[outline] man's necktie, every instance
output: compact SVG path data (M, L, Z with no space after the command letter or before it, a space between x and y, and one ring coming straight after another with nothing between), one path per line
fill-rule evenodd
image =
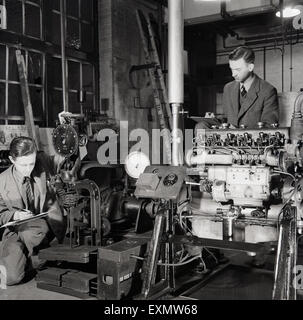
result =
M241 85L241 90L240 88L241 92L241 96L244 97L246 96L247 92L244 85Z
M29 177L25 177L23 182L25 186L26 193L27 205L28 206L27 209L34 213L35 209L34 204L34 195L31 182L31 178Z

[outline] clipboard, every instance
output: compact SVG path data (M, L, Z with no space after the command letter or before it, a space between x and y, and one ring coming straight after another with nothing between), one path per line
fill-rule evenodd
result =
M46 217L48 214L48 212L44 212L46 213L41 213L32 217L20 220L12 221L5 224L0 227L0 229L3 228L9 227L16 226L29 222Z

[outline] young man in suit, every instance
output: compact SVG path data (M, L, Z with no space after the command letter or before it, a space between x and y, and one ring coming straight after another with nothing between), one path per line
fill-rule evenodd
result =
M223 96L223 103L224 111L227 115L229 123L235 127L239 127L242 125L248 128L256 128L258 123L259 122L263 122L266 127L279 122L279 111L277 91L273 86L264 80L260 79L254 72L255 55L252 49L243 46L236 49L229 55L229 63L232 75L235 80L225 85Z
M49 178L56 173L59 160L42 153L38 152L35 142L30 138L26 137L18 137L11 142L10 149L10 158L12 165L0 175L0 226L12 221L20 220L31 217L40 213L48 212L47 217L18 225L9 227L5 229L0 247L0 266L6 270L6 285L14 285L20 283L24 278L29 260L29 258L37 254L39 248L46 246L56 237L60 243L65 235L66 226L63 214L58 204L55 192L49 183Z
M243 127L248 128L257 128L259 122L263 122L266 127L268 127L279 122L279 111L277 91L273 86L264 80L260 79L254 72L255 55L252 49L241 45L229 54L229 64L234 81L227 83L224 88L223 99L223 106L224 112L227 117L227 122L235 128ZM220 124L217 119L207 119L196 125L196 129L202 129L211 128L211 126Z

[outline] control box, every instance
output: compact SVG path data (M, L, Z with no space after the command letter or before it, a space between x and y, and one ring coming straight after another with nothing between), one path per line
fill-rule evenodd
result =
M180 193L185 180L186 172L186 167L158 166L151 166L146 168L143 174L141 174L136 184L135 196L138 198L147 198L158 199L173 200L177 200Z

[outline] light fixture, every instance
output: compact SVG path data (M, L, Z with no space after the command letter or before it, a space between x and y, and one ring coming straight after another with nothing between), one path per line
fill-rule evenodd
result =
M283 10L283 18L289 18L294 17L300 14L300 10L296 8L289 7L285 7ZM281 17L281 13L282 12L278 11L276 12L276 16L280 18Z
M194 0L197 2L213 2L218 0Z

